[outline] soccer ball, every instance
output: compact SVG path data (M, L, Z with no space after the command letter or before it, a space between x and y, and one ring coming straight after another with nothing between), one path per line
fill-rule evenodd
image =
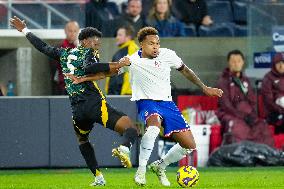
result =
M177 172L177 180L178 184L182 187L191 187L198 183L199 179L199 174L196 168L195 168L191 166L182 166Z

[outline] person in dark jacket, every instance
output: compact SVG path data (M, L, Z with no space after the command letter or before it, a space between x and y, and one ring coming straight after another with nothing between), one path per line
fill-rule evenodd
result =
M118 17L114 20L114 23L116 30L120 27L129 25L133 27L134 28L135 36L139 30L145 26L146 26L146 22L145 18L141 15L142 9L142 0L129 0L128 3L126 13L125 13Z
M98 30L102 32L104 37L114 37L115 33L113 29L113 21L116 16L120 14L118 8L115 3L111 2L108 2L108 0L91 0L86 4L85 9L85 26L88 27L94 27L98 29Z
M263 97L264 101L264 108L268 123L274 125L275 127L275 132L276 134L280 133L284 133L284 54L283 52L281 53L276 53L273 59L273 63L272 66L271 71L266 74L263 80L262 84L261 93Z
M244 64L244 56L241 51L237 50L230 51L227 56L228 66L223 72L220 78L219 78L217 86L224 91L223 96L219 99L218 104L218 108L217 115L220 120L224 130L225 135L230 134L231 138L223 138L228 140L227 143L238 142L245 140L247 140L259 143L263 143L273 147L273 139L266 123L264 120L258 118L256 110L256 97L254 93L251 85L248 78L242 72Z
M212 24L213 24L213 20L211 18L208 14L206 1L204 0L175 0L174 2L173 0L174 6L174 10L173 8L174 14L175 16L183 22L187 24L194 24L196 27L198 29L200 25L208 26Z
M171 5L171 1L169 0L154 0L152 8L150 11L147 21L147 24L157 29L160 37L176 37L185 36L185 31L184 24L177 19L172 15L170 11Z

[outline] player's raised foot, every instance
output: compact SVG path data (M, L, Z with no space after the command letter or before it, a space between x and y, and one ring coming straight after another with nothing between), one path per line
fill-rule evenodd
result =
M161 168L159 165L161 162L158 160L154 162L149 165L148 167L151 171L157 175L160 182L163 186L170 186L170 183L165 173L166 172L165 169Z
M102 174L99 175L95 177L95 181L89 185L92 186L105 186L106 182Z
M146 180L145 173L138 170L137 171L134 177L134 179L135 183L140 186L144 186L146 184Z
M132 164L130 158L130 151L128 147L121 145L118 147L113 149L112 152L112 156L118 157L120 160L123 166L127 168L131 168L132 166Z

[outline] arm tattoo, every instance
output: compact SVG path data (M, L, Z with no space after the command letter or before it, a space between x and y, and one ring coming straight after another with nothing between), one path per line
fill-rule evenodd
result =
M207 86L204 85L204 84L196 74L190 69L186 66L183 66L185 67L181 70L180 71L185 77L197 86L201 88L202 89Z

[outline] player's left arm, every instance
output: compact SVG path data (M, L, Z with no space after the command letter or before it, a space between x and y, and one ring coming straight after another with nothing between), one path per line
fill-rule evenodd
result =
M205 85L195 73L189 68L184 64L182 64L182 66L178 69L177 70L181 72L185 77L200 88L201 88L204 93L209 96L214 96L221 97L223 92L221 89L209 87Z
M24 33L24 34L31 44L39 51L52 58L59 61L61 53L61 48L51 46L46 43L38 37L31 32L27 27L25 21L18 18L19 17L14 16L13 18L10 18L10 25L17 29L20 32Z
M103 79L106 77L107 77L108 74L101 72L102 73L93 74L81 77L76 76L73 74L68 73L64 74L66 76L72 80L73 82L73 84L77 84L88 81L95 81Z

